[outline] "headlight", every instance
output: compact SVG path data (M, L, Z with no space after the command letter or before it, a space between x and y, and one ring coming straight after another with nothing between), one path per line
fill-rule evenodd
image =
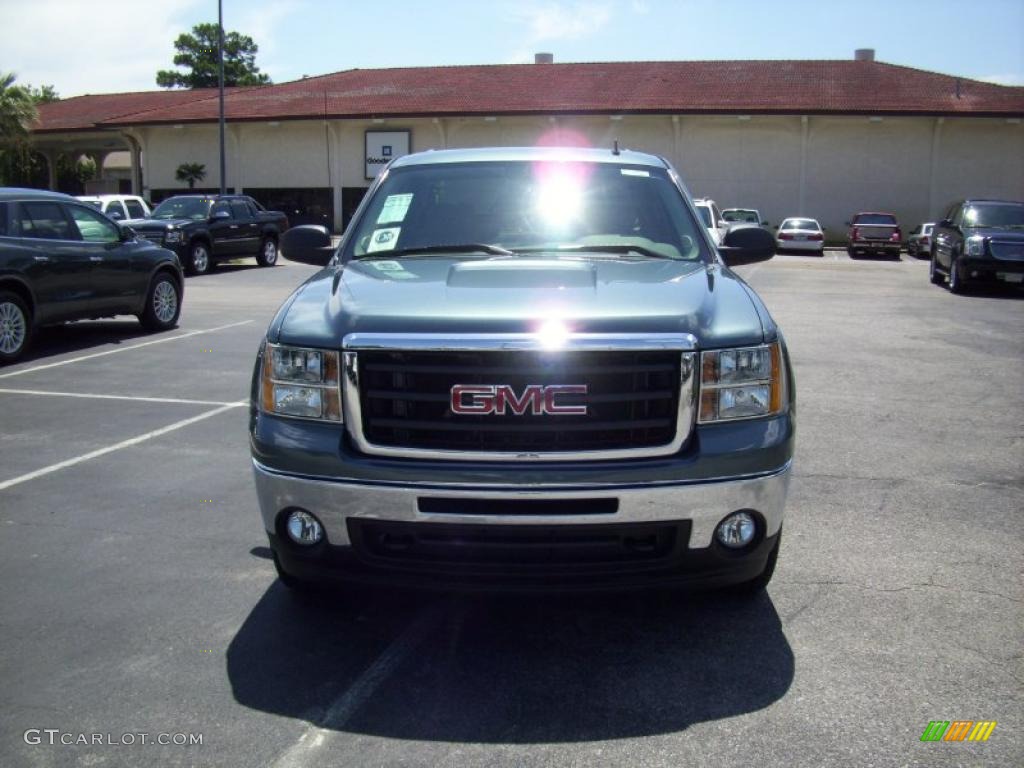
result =
M263 411L281 415L338 422L342 421L339 382L339 352L267 344L264 353L261 386L261 403Z
M168 230L165 234L165 242L170 243L177 243L182 241L182 231L178 230Z
M983 237L976 235L968 238L965 243L965 250L967 255L972 256L983 256L985 251L985 241Z
M699 424L772 415L782 411L785 399L784 387L785 383L780 346L776 343L762 346L703 352L701 358L701 387Z

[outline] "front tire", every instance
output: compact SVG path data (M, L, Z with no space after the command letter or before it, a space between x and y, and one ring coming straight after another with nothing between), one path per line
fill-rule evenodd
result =
M168 330L176 326L180 314L182 293L181 288L173 277L164 271L156 275L151 284L148 292L144 311L139 317L140 322L146 330L158 332Z
M950 267L948 281L948 288L951 293L961 295L965 293L967 289L966 280L962 275L962 271L958 263L959 259L956 257L952 257Z
M775 544L766 561L765 566L761 573L752 579L731 587L730 591L739 596L746 598L753 598L763 593L773 576L776 566L782 538L782 529L780 528Z
M266 238L262 243L259 252L256 257L257 263L262 267L271 267L276 265L278 258L278 251L277 242L271 238Z
M206 274L211 270L212 262L209 247L205 242L195 242L190 247L186 267L188 275L201 275Z
M32 322L31 313L23 299L17 294L5 291L0 293L0 364L6 364L14 362L26 351L30 344L32 332Z
M930 282L935 285L942 285L944 282L944 276L938 271L936 255L934 251L933 251L930 258L929 275Z

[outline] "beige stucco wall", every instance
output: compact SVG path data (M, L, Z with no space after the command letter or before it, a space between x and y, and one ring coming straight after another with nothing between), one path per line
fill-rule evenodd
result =
M607 117L522 117L328 121L282 121L278 124L250 123L228 125L228 187L335 187L336 219L340 221L340 189L369 185L364 176L364 139L366 130L411 130L411 150L500 145L531 145L562 137L609 149L617 138L621 147L664 155L678 168L693 195L713 198L722 207L756 207L775 225L785 216L804 215L817 217L835 238L842 236L845 221L858 210L888 210L898 215L906 231L921 221L935 218L949 202L969 195L1024 199L1024 125L1003 119L926 118L799 116L625 116L618 120ZM203 162L207 168L206 187L219 185L216 125L143 128L146 183L149 188L177 187L173 172L181 162Z

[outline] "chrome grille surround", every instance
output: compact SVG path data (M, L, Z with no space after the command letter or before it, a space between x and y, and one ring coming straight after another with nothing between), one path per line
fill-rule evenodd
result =
M561 353L596 352L678 351L680 355L680 374L678 403L674 438L663 445L592 450L526 452L520 451L480 451L376 445L365 438L359 379L359 351L444 352L551 352L539 335L527 333L507 334L384 334L356 333L346 336L343 342L342 376L344 420L349 435L358 450L369 455L428 460L473 461L532 461L536 462L613 460L665 456L680 452L694 429L696 409L696 338L688 333L636 334L572 334L556 350Z

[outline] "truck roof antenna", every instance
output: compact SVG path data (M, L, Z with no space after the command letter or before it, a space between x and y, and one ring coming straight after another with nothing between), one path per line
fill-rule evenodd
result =
M616 156L620 155L620 152L618 144L618 140L616 139L613 143L613 147L612 154Z

